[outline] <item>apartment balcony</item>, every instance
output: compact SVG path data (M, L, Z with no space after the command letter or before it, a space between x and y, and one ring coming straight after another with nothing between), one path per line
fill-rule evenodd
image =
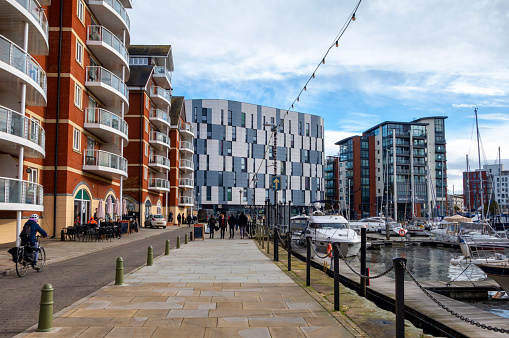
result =
M191 123L187 122L183 122L180 126L180 132L181 134L191 136L193 139L194 137L194 129Z
M168 180L159 178L150 178L149 181L148 189L151 190L161 192L169 192L170 190L170 183Z
M126 8L132 8L132 0L120 0L121 4Z
M85 85L105 106L111 106L118 107L120 112L121 103L125 103L127 108L129 104L129 92L125 83L117 76L110 71L102 67L96 66L87 66L87 75Z
M186 159L181 159L180 162L180 169L186 171L194 171L194 162L190 160Z
M108 152L100 150L96 150L86 149L85 152L83 170L86 171L91 172L99 176L105 177L112 180L117 180L121 178L121 177L126 178L128 177L127 168L127 160L121 156Z
M167 89L172 89L171 82L171 72L164 66L155 66L154 69L153 78L156 84L161 87Z
M150 167L158 171L170 170L170 160L167 158L163 156L157 155L155 155L150 158L149 159L149 167Z
M45 158L45 131L40 125L29 118L7 108L0 106L0 148L2 152L17 156L18 156L20 147L24 147L24 156L28 158Z
M192 207L194 204L194 198L192 197L185 196L181 196L179 199L179 206L182 206L187 207L185 206Z
M46 73L42 68L30 55L26 53L18 46L4 37L0 35L0 92L4 91L9 92L19 98L22 96L22 84L26 84L26 106L46 106L47 102L47 84Z
M194 150L193 145L191 142L187 141L181 141L180 144L180 151L184 153L190 154L194 154Z
M194 181L193 179L185 178L180 178L179 181L179 188L188 189L194 189Z
M128 79L130 74L129 61L129 57L127 49L120 39L103 26L92 25L87 27L87 40L86 42L88 47L103 65L107 65L109 70L111 71L121 79L122 76L123 67L125 67L125 79Z
M32 182L10 178L0 177L0 210L5 211L43 211L43 186Z
M119 116L101 108L87 108L85 114L85 119L84 128L85 128L104 141L108 143L114 143L120 146L121 142L119 141L124 141L123 145L127 146L129 140L128 137L128 123Z
M129 47L130 43L130 20L124 5L124 3L130 3L130 0L87 0L88 6L92 11L97 20L105 25L107 29L117 36L123 36L125 30L125 39L124 44Z
M164 130L165 128L170 127L170 116L164 111L159 109L153 108L152 108L149 113L149 120L159 129Z
M28 23L28 43L27 52L34 55L48 55L49 50L48 37L48 21L45 13L37 1L33 0L2 0L0 3L0 31L4 34L7 39L20 46L23 46L24 36L24 22Z
M167 90L161 87L155 86L151 86L150 91L150 97L154 102L157 106L163 110L168 110L171 104L171 90Z
M170 138L168 137L164 134L159 132L153 131L150 135L149 143L157 149L161 151L168 149L171 147L170 142Z

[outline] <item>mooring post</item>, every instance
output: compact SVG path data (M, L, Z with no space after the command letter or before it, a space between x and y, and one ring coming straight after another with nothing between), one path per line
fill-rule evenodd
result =
M267 230L266 228L267 232L267 254L270 254L270 227L268 223L267 225Z
M339 276L339 250L338 245L337 243L333 243L332 247L333 251L333 256L334 286L334 310L339 312L340 308L340 290L339 283L340 285Z
M115 281L115 285L124 285L123 272L123 259L120 257L118 257L116 261L116 270Z
M177 241L176 248L179 249L180 249L180 236L177 236Z
M311 237L309 236L307 237L306 238L306 246L307 250L306 265L306 286L310 286L310 271L311 263L310 265L311 259Z
M188 235L186 232L184 239L184 244L188 244Z
M360 274L364 276L366 275L366 225L361 225L361 243L360 270ZM361 276L360 281L360 286L359 295L362 297L366 297L366 278Z
M273 237L274 243L274 261L278 261L278 230L275 225L274 228L274 239Z
M287 233L287 239L288 257L288 271L291 271L291 265L292 251L291 238L291 234L289 230Z
M153 247L151 246L148 247L147 258L147 266L152 266L153 264Z
M54 290L51 284L44 284L41 290L41 296L39 316L38 325L36 332L48 332L53 330L53 290Z
M395 272L395 303L396 325L396 338L405 338L405 328L404 305L404 283L405 269L402 264L406 265L407 259L399 257L393 259L393 263Z
M169 255L170 251L170 240L166 240L165 249L165 255Z

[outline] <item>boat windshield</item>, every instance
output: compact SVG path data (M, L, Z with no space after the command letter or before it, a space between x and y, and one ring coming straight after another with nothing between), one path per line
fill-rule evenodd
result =
M312 228L321 229L347 229L347 224L345 223L314 223L310 224L311 229Z

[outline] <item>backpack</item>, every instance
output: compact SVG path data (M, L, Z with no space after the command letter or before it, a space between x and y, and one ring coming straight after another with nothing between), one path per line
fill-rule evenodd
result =
M27 221L24 225L22 230L20 234L20 238L25 241L29 241L29 240L31 236L31 225Z

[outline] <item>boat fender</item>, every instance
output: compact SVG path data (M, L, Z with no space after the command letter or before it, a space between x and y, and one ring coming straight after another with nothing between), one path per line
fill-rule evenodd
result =
M332 257L332 246L330 242L327 246L327 257Z
M405 236L407 231L405 229L401 228L399 231L399 235L401 236Z
M460 257L455 257L450 260L451 265L456 266L460 264L464 259L466 257L462 256L458 256Z

